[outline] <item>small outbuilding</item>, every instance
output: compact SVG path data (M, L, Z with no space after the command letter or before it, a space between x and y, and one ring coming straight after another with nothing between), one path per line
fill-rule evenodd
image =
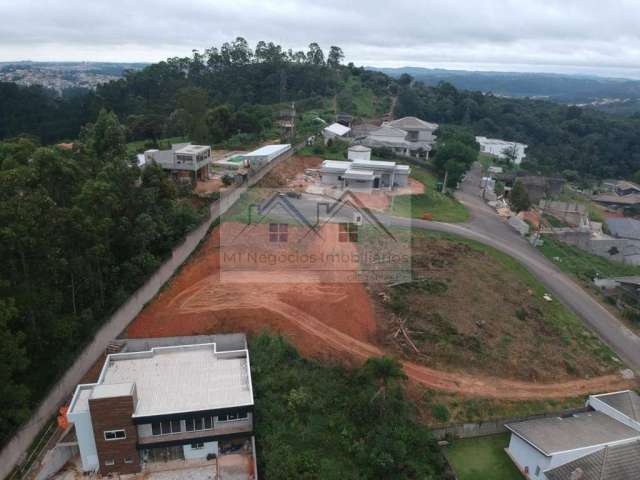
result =
M340 138L344 138L350 136L351 128L346 126L339 123L333 123L323 129L323 136L326 142L331 139Z

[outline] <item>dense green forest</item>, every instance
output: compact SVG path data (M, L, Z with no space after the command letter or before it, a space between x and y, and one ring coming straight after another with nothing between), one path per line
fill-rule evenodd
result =
M258 462L261 475L270 480L287 479L325 479L329 480L364 479L443 479L454 478L446 471L444 459L435 441L424 426L415 419L414 403L405 398L402 384L405 377L400 363L388 358L371 358L361 367L350 371L340 366L330 366L301 358L295 349L281 337L260 334L251 340L250 345L254 391L257 399L255 431L258 448Z
M186 232L201 222L203 213L194 208L188 199L181 196L173 182L159 167L152 166L141 171L129 162L126 152L125 130L114 114L102 111L95 123L84 128L72 152L52 147L40 147L25 137L0 144L0 444L26 418L34 405L70 363L108 314L115 310L160 264Z

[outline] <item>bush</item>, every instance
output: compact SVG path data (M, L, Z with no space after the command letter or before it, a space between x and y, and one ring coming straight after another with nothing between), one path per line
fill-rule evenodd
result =
M446 405L442 404L437 404L433 406L431 411L433 418L445 424L450 418L450 414L449 410Z

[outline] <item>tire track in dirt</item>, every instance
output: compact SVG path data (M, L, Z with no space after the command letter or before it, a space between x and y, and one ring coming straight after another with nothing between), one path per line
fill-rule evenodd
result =
M177 313L190 314L223 310L227 311L260 308L264 308L284 318L301 331L316 339L340 354L347 354L361 361L373 356L382 356L386 352L371 343L357 339L324 323L314 316L282 300L292 293L292 284L273 283L245 284L239 289L235 283L220 283L215 275L203 279L172 299L169 304ZM403 361L404 370L410 379L429 388L467 395L514 400L563 398L607 390L627 388L632 383L618 375L608 375L588 379L568 381L559 383L536 383L491 377L473 376L462 373L441 371L411 362ZM339 285L331 286L311 283L305 285L304 295L320 294L322 298L336 303L344 299L344 294ZM252 295L256 288L261 289L258 297Z

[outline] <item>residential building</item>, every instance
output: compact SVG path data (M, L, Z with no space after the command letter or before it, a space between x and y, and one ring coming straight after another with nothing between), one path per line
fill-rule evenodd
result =
M348 148L348 161L361 160L370 160L372 151L371 148L361 145L353 145Z
M408 185L408 179L410 172L410 166L397 164L396 162L364 160L344 161L324 160L320 169L321 184L360 190L365 190L385 188L391 189L397 187L404 187Z
M243 349L218 349L216 342L189 345L161 346L141 351L108 354L97 383L78 385L68 410L67 419L74 424L83 470L103 475L137 473L153 462L179 460L210 460L226 449L253 449L253 409L254 403L248 351L245 344Z
M640 462L638 456L640 441L640 398L634 391L623 391L590 396L586 404L586 412L560 417L537 419L505 425L512 434L507 452L516 465L527 479L544 480L611 480L640 478Z
M290 153L292 149L290 144L276 144L272 145L267 145L259 148L251 152L241 155L241 156L252 169L259 169L281 156Z
M410 157L427 159L432 147L436 140L434 132L438 127L437 124L426 122L415 117L406 117L392 121L383 123L380 127L370 131L363 137L356 139L356 143L373 148L387 148L393 151L397 155Z
M351 131L351 128L336 122L328 126L323 129L322 134L326 143L329 140L337 138L344 138L348 137Z
M161 166L163 169L168 170L180 177L189 178L193 180L207 180L209 176L209 167L212 162L211 147L202 145L194 145L190 143L172 144L171 150L162 150L152 149L144 152L144 160L143 164L148 164L154 162Z
M615 189L615 193L620 196L625 196L635 194L640 194L640 186L632 182L626 181L621 181L616 184Z
M476 141L480 146L480 152L502 159L508 158L507 153L510 149L515 156L514 161L514 165L519 165L526 156L525 149L526 151L527 146L526 144L498 139L489 138L482 136L475 136Z

